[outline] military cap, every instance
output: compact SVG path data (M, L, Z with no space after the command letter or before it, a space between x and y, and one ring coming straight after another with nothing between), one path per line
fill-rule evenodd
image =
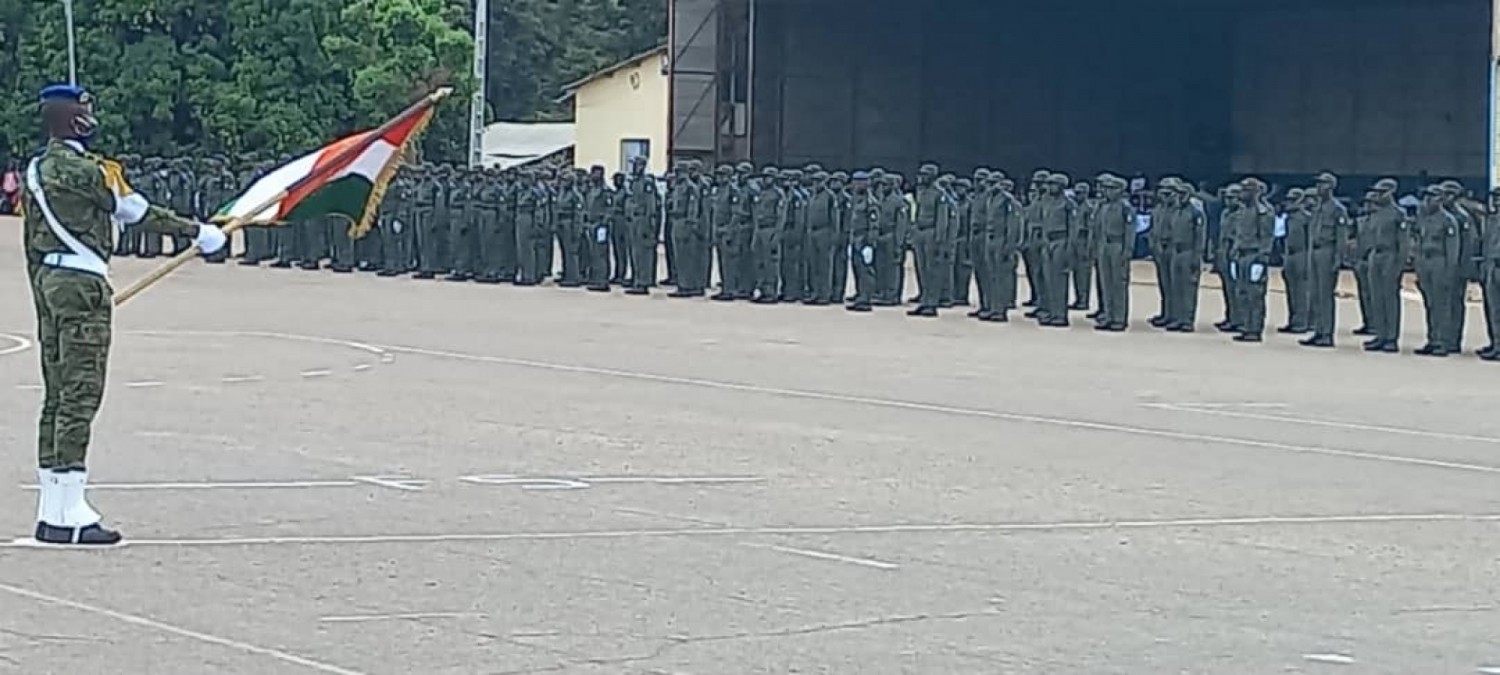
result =
M1230 183L1223 188L1225 195L1234 194L1242 194L1245 189L1244 184L1236 182L1234 183Z
M1252 176L1247 176L1240 181L1243 187L1261 192L1263 192L1267 189L1267 185L1263 181L1256 177Z
M1393 192L1397 190L1400 184L1395 179L1389 178L1382 178L1375 183L1372 187L1373 190L1383 192Z
M741 162L735 166L736 171L741 174L749 174L753 172L754 168L752 164L748 162Z
M804 175L802 170L793 168L794 169L786 169L781 172L781 175L791 178L799 178Z
M846 181L850 178L849 174L844 171L840 170L838 171L834 171L830 176L831 179L839 181Z
M1034 171L1031 177L1031 182L1037 183L1046 181L1051 172L1045 169L1039 169Z
M954 182L959 186L967 188L973 188L973 182L968 178L960 177Z
M976 169L973 174L974 180L979 181L987 180L990 177L991 173L989 169L981 167Z
M1285 194L1285 199L1300 199L1305 197L1305 192L1303 189L1294 187L1287 190Z
M1011 178L1002 176L998 181L997 184L1003 188L1008 189L1013 189L1015 186L1015 181Z
M1127 181L1121 177L1110 174L1105 174L1098 177L1096 182L1102 187L1109 187L1122 189L1128 186Z
M761 174L764 176L775 177L780 175L780 171L776 166L768 165L762 168Z
M955 177L951 174L942 174L935 179L936 182L946 184L951 183Z
M930 163L923 163L919 169L920 175L935 176L939 173L939 168L936 164Z
M728 175L733 173L734 169L731 165L727 164L722 164L715 167L715 173L721 174Z
M868 171L868 177L872 179L882 179L886 177L887 173L883 168L876 167Z
M1448 179L1438 184L1438 187L1445 192L1455 194L1460 194L1465 190L1461 183L1457 182L1456 180Z
M1315 178L1315 183L1322 184L1337 185L1338 181L1336 176L1329 172L1325 171L1318 174Z
M821 170L818 170L811 172L810 177L815 180L819 181L823 181L827 180L830 176L828 172Z
M814 162L808 164L803 167L803 171L810 174L814 174L824 170L820 164Z
M1422 190L1423 195L1440 196L1444 194L1444 190L1439 185L1434 184L1425 186Z
M1070 183L1070 178L1064 173L1059 172L1055 173L1051 173L1046 177L1046 182L1066 186Z
M867 172L862 170L856 170L852 176L852 180L857 181L864 181L869 179L871 175Z
M65 102L74 103L91 103L91 95L82 87L72 84L63 83L48 85L40 91L38 99L39 104L44 105L51 103Z

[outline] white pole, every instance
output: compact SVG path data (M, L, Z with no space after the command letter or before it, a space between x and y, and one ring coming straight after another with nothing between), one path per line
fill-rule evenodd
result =
M471 99L471 110L469 152L469 168L479 168L483 161L483 135L485 119L485 96L487 76L487 48L488 0L476 0L473 28L474 40L473 73L476 88Z
M64 0L68 57L69 65L69 82L76 86L77 82L76 44L73 7L73 0Z

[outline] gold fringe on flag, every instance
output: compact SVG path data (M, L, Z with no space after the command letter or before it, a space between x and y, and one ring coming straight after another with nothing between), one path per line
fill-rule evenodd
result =
M372 229L378 210L395 175L412 149L431 121L434 109L430 107L423 111L405 140L401 148L394 152L381 169L375 180L363 211L361 219L357 222L351 222L347 235L352 239L362 238Z

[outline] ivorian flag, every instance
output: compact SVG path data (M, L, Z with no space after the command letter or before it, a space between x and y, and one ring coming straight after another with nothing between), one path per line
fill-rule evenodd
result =
M434 111L432 104L415 106L380 128L349 135L275 169L255 182L237 197L220 208L211 219L216 222L241 221L246 225L264 225L336 215L348 218L351 223L349 234L357 238L368 232L386 189L408 148L427 126ZM254 212L272 200L271 205Z

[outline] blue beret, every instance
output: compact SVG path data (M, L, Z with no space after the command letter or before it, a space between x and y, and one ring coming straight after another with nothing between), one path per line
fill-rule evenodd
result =
M53 84L45 87L41 90L39 97L39 103L45 103L61 101L82 102L88 97L88 92L82 87L71 84Z

